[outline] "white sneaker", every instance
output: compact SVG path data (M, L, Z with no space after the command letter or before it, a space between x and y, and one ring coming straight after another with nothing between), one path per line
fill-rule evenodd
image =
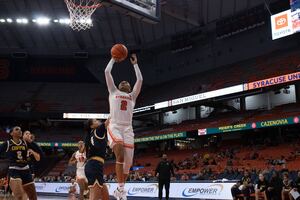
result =
M126 193L128 193L124 190L125 189L121 190L118 188L114 191L114 195L113 196L118 200L127 200Z
M125 189L121 192L121 196L120 200L127 200L127 191Z
M119 188L117 188L114 192L113 196L118 200L120 200L120 198L122 195L122 194Z

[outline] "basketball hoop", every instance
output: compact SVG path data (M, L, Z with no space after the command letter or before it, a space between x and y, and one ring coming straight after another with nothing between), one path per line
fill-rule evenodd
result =
M75 30L79 31L88 29L92 27L93 25L91 18L92 15L97 8L101 6L100 0L64 0L66 4L70 14L70 22L69 24L72 29Z

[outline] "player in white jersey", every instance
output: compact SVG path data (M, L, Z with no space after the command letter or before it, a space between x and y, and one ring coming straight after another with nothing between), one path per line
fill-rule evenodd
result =
M87 180L85 174L84 167L86 160L86 155L84 147L84 143L83 141L79 141L78 144L78 149L72 156L69 161L69 164L76 164L76 182L78 183L80 190L80 195L79 199L82 200L84 199L84 194L87 189L88 191L87 184Z
M116 157L116 172L118 184L118 189L114 192L114 196L119 200L126 200L126 191L124 190L124 186L128 176L130 167L131 167L133 161L134 149L134 135L132 126L132 122L133 110L138 96L141 90L143 80L142 75L137 63L137 56L133 53L130 59L132 64L133 64L137 80L132 90L130 84L126 81L122 81L117 88L112 77L111 72L114 63L119 61L112 58L108 64L105 70L105 75L109 93L110 115L110 123L107 128L108 134L108 140L110 148L112 148Z

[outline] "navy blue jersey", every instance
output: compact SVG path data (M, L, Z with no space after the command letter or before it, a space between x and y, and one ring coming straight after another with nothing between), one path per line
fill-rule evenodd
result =
M85 142L87 153L87 158L90 158L96 156L102 157L104 160L106 153L106 148L107 144L106 137L106 129L104 123L97 128L98 129L93 129L87 136L85 140Z
M12 140L8 140L1 145L0 146L0 154L5 153L6 153L6 157L8 158L9 162L9 168L23 168L27 166L28 166L28 147L26 142L20 139L19 142L20 143L16 143Z
M34 156L32 155L31 154L28 158L28 163L32 174L35 174L38 168L38 163L39 161L36 161ZM40 155L40 162L44 157L44 154L42 150L38 144L34 142L30 142L32 143L28 143L29 148L30 148L34 151Z

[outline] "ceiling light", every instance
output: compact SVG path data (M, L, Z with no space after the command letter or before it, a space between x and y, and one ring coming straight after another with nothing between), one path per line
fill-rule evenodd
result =
M5 23L5 19L0 19L1 24L2 23Z
M27 24L28 23L28 19L24 18L23 17L22 22L23 24Z
M10 18L8 18L5 20L9 23L12 23L14 21Z
M57 19L55 19L54 22L57 23L60 21Z
M66 18L61 18L63 19L59 19L59 23L64 24L69 24L70 23L70 19Z
M28 23L28 19L24 18L20 18L16 19L16 22L20 24L27 24ZM8 19L7 20L9 23Z
M50 23L50 19L46 17L41 17L36 19L36 23L40 25L48 25Z

